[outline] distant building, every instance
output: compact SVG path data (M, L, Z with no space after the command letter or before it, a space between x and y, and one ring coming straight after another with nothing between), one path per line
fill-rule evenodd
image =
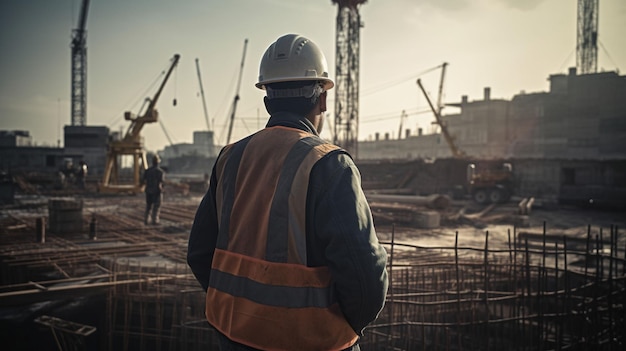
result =
M457 114L447 115L442 117L443 121L447 124L449 132L453 137L456 144L466 154L482 158L491 159L499 159L507 156L508 152L508 133L511 126L508 124L508 113L510 105L509 101L501 99L491 99L491 89L487 86L484 90L483 100L469 102L467 96L463 96L461 103L447 105L458 107L462 110Z
M14 130L12 131L0 131L0 147L21 147L32 146L32 138L28 131Z
M506 160L512 164L516 180L516 195L538 197L559 202L626 207L626 117L626 76L621 76L616 72L607 72L579 75L573 67L567 74L557 74L549 76L550 88L548 92L515 95L511 100L491 99L491 89L485 88L483 100L469 101L465 95L460 102L446 105L461 108L459 113L442 116L457 147L467 154L468 158L485 162L489 160ZM408 134L404 139L388 139L359 142L357 162L364 164L378 160L394 161L428 159L433 163L435 159L452 158L451 149L441 134L415 135ZM459 166L453 173L464 174L464 168Z
M218 147L214 142L214 131L195 131L193 134L193 143L180 143L167 146L162 150L158 152L163 161L162 166L166 168L168 173L189 174L199 174L210 173L214 162L217 156Z
M16 172L26 172L55 173L65 164L66 154L62 148L50 147L20 146L0 146L0 170L13 173Z
M214 131L195 131L193 134L193 143L180 143L166 146L162 151L159 151L159 155L165 160L182 156L186 156L195 155L205 157L209 157L216 156L216 147L214 144Z
M6 172L25 171L29 172L33 171L42 172L56 172L64 162L65 154L63 149L54 147L39 147L33 146L31 134L27 131L17 130L10 131L4 130L0 132L0 170Z
M9 171L55 173L69 163L75 166L81 161L85 161L88 165L89 175L101 175L104 170L109 134L109 128L98 126L64 126L64 148L56 147L38 147L33 145L29 131L0 131L0 167L4 170Z
M567 75L557 74L549 77L550 92L515 95L512 100L492 99L490 88L485 88L483 100L469 101L464 95L461 102L446 105L461 108L459 113L442 116L457 147L473 158L488 159L528 158L535 159L573 159L626 160L626 148L623 143L626 138L626 77L613 72L579 75L573 67ZM359 142L358 159L407 159L451 157L450 148L441 134L408 136L403 139L389 139Z
M111 137L109 128L105 126L72 126L68 125L64 127L64 139L65 153L73 155L80 155L78 160L73 160L76 166L80 160L87 162L89 175L103 175L106 162L108 144Z
M511 126L510 131L513 156L518 157L573 159L626 160L626 149L623 144L626 139L626 76L620 76L615 72L605 72L593 74L577 75L572 67L568 75L560 74L550 76L550 92L527 98L522 95L515 96L511 102L510 121ZM520 126L527 130L529 137L519 133Z

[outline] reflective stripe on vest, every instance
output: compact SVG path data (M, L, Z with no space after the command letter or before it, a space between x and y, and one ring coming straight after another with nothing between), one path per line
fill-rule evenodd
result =
M240 142L226 147L216 165L219 232L207 294L206 317L212 325L232 340L249 346L266 350L339 350L347 348L356 342L357 336L345 319L332 292L330 274L327 267L307 267L305 225L306 201L310 171L317 161L329 152L339 148L309 133L286 127L267 128Z

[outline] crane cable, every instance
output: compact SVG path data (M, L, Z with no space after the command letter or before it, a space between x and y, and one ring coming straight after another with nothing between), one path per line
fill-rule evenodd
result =
M137 94L132 98L127 101L124 106L130 105L132 101L135 101L130 108L123 108L121 112L115 114L116 117L113 117L107 124L107 126L111 127L119 122L122 117L123 119L124 111L134 110L139 103L144 104L146 97L151 90L154 90L154 88L160 80L166 73L165 69L159 73L144 91L139 94ZM171 65L170 61L168 61L168 65Z
M175 69L174 76L174 91L173 106L177 106L177 85L178 69L178 65L173 69Z
M175 153L178 154L178 149L174 143L167 130L164 124L162 119L158 119L159 123L164 133L170 144L174 150ZM178 64L174 69L174 93L173 106L177 106L177 84L178 68Z
M365 96L375 94L373 93L378 93L382 91L410 80L416 80L414 79L423 75L439 69L443 65L437 65L437 66L424 70L415 74L410 75L405 78L399 79L392 81L386 82L375 88L365 89L361 96Z

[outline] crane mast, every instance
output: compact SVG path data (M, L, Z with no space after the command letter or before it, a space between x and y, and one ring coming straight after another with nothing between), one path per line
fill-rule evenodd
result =
M71 125L76 126L82 126L86 125L86 68L87 62L86 57L87 53L86 46L86 24L89 5L89 0L82 0L80 15L77 28L73 30L71 46Z
M366 2L365 0L331 0L339 6L336 21L336 46L335 99L334 138L333 142L345 149L356 158L358 153L359 100L360 29L362 26L358 6Z
M577 27L577 58L576 62L578 70L582 74L597 73L597 51L598 29L598 12L599 0L578 0Z

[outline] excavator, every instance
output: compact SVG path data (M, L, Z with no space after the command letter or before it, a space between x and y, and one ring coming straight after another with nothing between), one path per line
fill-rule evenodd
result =
M155 108L162 91L172 72L177 65L180 58L180 54L175 54L171 61L169 68L160 86L155 94L152 98L146 98L147 107L143 113L139 115L135 115L129 111L124 112L124 119L131 122L124 136L119 140L110 141L108 148L106 165L102 181L98 189L100 193L138 193L143 191L143 186L141 180L141 171L147 169L148 165L142 139L140 134L143 127L146 123L154 123L158 121L158 112ZM121 156L128 156L132 157L132 179L130 183L123 183L120 175L121 161Z
M439 91L439 99L437 109L432 103L419 78L417 83L429 105L432 111L444 137L451 151L454 158L469 161L467 168L465 190L477 204L498 203L503 203L509 200L513 190L513 178L512 165L509 163L504 163L496 167L479 167L476 163L472 162L469 156L457 146L445 123L441 117L441 92L447 63L443 63Z

